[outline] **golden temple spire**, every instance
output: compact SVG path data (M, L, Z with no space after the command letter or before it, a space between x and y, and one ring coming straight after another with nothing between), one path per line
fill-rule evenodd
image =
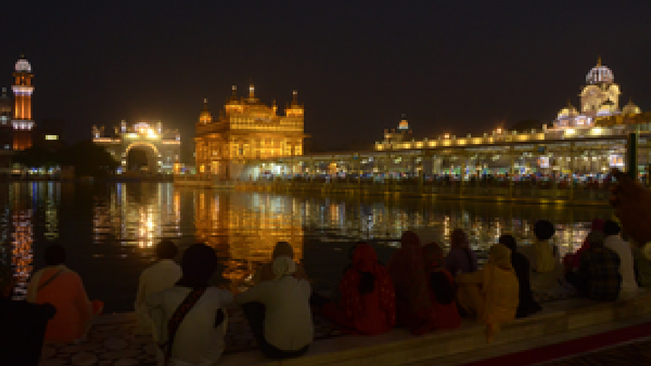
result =
M597 62L597 66L601 66L602 64L601 57L599 54Z
M254 84L250 81L249 88L249 97L250 99L254 99L255 98L254 94L255 90Z
M293 96L292 105L297 105L298 103L298 96L297 98L298 93L297 90L293 90Z

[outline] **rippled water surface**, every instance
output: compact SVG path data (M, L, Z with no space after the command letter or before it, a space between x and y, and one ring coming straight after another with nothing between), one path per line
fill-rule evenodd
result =
M401 199L378 197L339 196L335 197L299 196L175 187L170 183L147 183L85 184L39 182L0 184L0 202L2 226L2 258L14 262L18 282L16 290L17 297L24 296L27 280L33 271L43 266L42 254L49 241L59 241L68 251L67 265L82 276L90 297L106 301L106 311L126 311L131 309L140 272L155 260L152 247L161 238L173 238L182 249L195 242L205 242L216 249L221 265L214 279L215 284L243 284L259 263L268 260L276 241L288 241L294 246L297 258L303 262L316 288L325 289L334 286L346 264L350 245L360 239L370 241L377 249L381 259L386 262L397 245L397 240L403 231L409 229L424 230L447 246L449 231L460 226L471 234L473 248L481 254L504 232L513 233L524 246L532 240L531 224L541 217L556 223L556 241L562 252L570 251L584 240L591 220L596 217L609 218L613 213L606 207L568 207L548 205L523 205L425 199Z

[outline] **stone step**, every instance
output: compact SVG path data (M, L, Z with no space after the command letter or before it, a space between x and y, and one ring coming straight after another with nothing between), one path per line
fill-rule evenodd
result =
M324 365L354 366L389 366L420 362L512 343L535 338L562 334L581 328L643 316L651 314L651 292L642 290L635 294L623 296L617 301L612 303L599 303L584 299L569 299L544 304L544 310L532 317L516 320L503 326L502 330L492 343L488 344L484 335L485 327L465 318L460 328L452 331L439 331L419 337L412 336L406 329L396 329L388 333L376 336L344 336L315 342L305 356L294 359L279 361L267 360L258 350L222 356L219 366L264 365L319 366Z

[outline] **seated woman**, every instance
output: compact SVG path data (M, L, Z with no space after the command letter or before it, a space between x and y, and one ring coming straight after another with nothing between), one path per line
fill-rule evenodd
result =
M511 251L502 244L495 244L490 249L489 259L484 268L478 271L457 276L457 299L460 307L467 313L486 325L486 341L491 342L498 333L502 324L514 320L519 301L519 284L511 263Z
M406 231L401 238L401 248L395 252L387 266L393 280L396 292L397 322L407 326L414 335L421 335L439 328L448 328L458 326L455 319L446 319L437 313L438 309L445 313L447 306L452 307L444 296L437 302L437 293L440 288L440 276L436 274L432 276L426 269L423 259L423 253L418 236L410 231ZM434 253L434 257L440 255L440 260L434 260L428 255L428 263L439 262L435 265L429 263L427 269L437 269L442 263L442 252L431 251L431 246L428 251ZM435 284L436 291L431 291L431 284ZM430 283L433 276L434 282ZM449 283L446 279L443 283Z
M269 281L275 278L272 268L272 263L278 256L285 256L293 260L294 258L294 252L292 246L287 242L281 241L276 244L272 254L272 262L262 264L257 270L253 277L253 284L256 285L264 281ZM296 272L294 275L295 278L309 280L309 279L302 265L296 263Z
M511 262L518 280L519 286L519 302L516 315L518 318L525 317L541 310L541 306L534 300L531 290L530 281L530 265L528 259L522 254L517 251L516 239L511 235L506 234L499 237L499 243L504 245L511 250Z
M450 235L450 243L451 249L445 261L445 269L454 276L460 273L467 273L476 271L478 267L476 255L469 245L469 240L467 235L461 228L455 228Z
M182 276L174 287L149 295L145 301L149 308L154 330L154 338L161 348L157 354L159 364L180 365L213 365L220 357L224 349L224 337L227 326L225 319L224 307L233 301L233 295L228 291L209 286L208 281L216 270L217 258L214 249L204 244L194 244L187 249L183 255L181 263Z
M66 342L73 342L84 338L92 323L93 318L102 313L103 305L101 301L89 301L81 279L79 275L65 266L66 252L60 244L53 244L45 249L45 259L46 267L36 272L28 284L27 298L28 302L41 304L50 303L56 308L56 315L48 323L45 335L45 341Z
M270 281L264 281L237 296L236 301L241 305L256 340L263 354L269 358L280 359L295 357L302 355L307 351L314 337L314 329L309 301L311 290L308 280L295 278L296 265L291 258L282 255L275 258L272 264L274 279Z
M434 243L423 246L423 250L424 268L427 276L430 302L432 305L432 310L429 318L427 322L433 329L440 328L446 329L459 327L461 324L461 318L458 311L457 303L455 297L455 284L452 275L443 267L444 261L443 251L437 243Z
M346 328L352 333L373 335L383 333L393 328L396 322L395 293L392 280L386 268L378 263L377 255L372 246L367 243L358 243L353 253L353 266L347 270L339 286L341 297L339 303L331 302L324 306L323 312L326 317Z

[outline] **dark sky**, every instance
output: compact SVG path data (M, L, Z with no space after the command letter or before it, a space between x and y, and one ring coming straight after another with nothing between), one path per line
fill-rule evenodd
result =
M651 110L651 1L434 1L134 1L3 1L0 7L0 85L9 86L14 63L22 52L31 62L35 75L34 118L65 118L68 142L89 138L92 124L112 126L121 121L162 120L165 127L181 129L183 142L191 139L204 96L208 98L214 113L228 96L233 83L244 93L250 79L255 83L257 96L269 104L274 97L282 108L291 98L292 89L297 89L306 109L305 128L317 146L332 148L346 144L379 141L385 128L395 128L402 113L406 113L416 136L433 136L445 132L460 134L488 132L504 122L505 127L525 118L551 121L569 97L578 108L578 93L586 75L600 54L604 64L611 68L622 91L622 105L631 97L644 110Z

